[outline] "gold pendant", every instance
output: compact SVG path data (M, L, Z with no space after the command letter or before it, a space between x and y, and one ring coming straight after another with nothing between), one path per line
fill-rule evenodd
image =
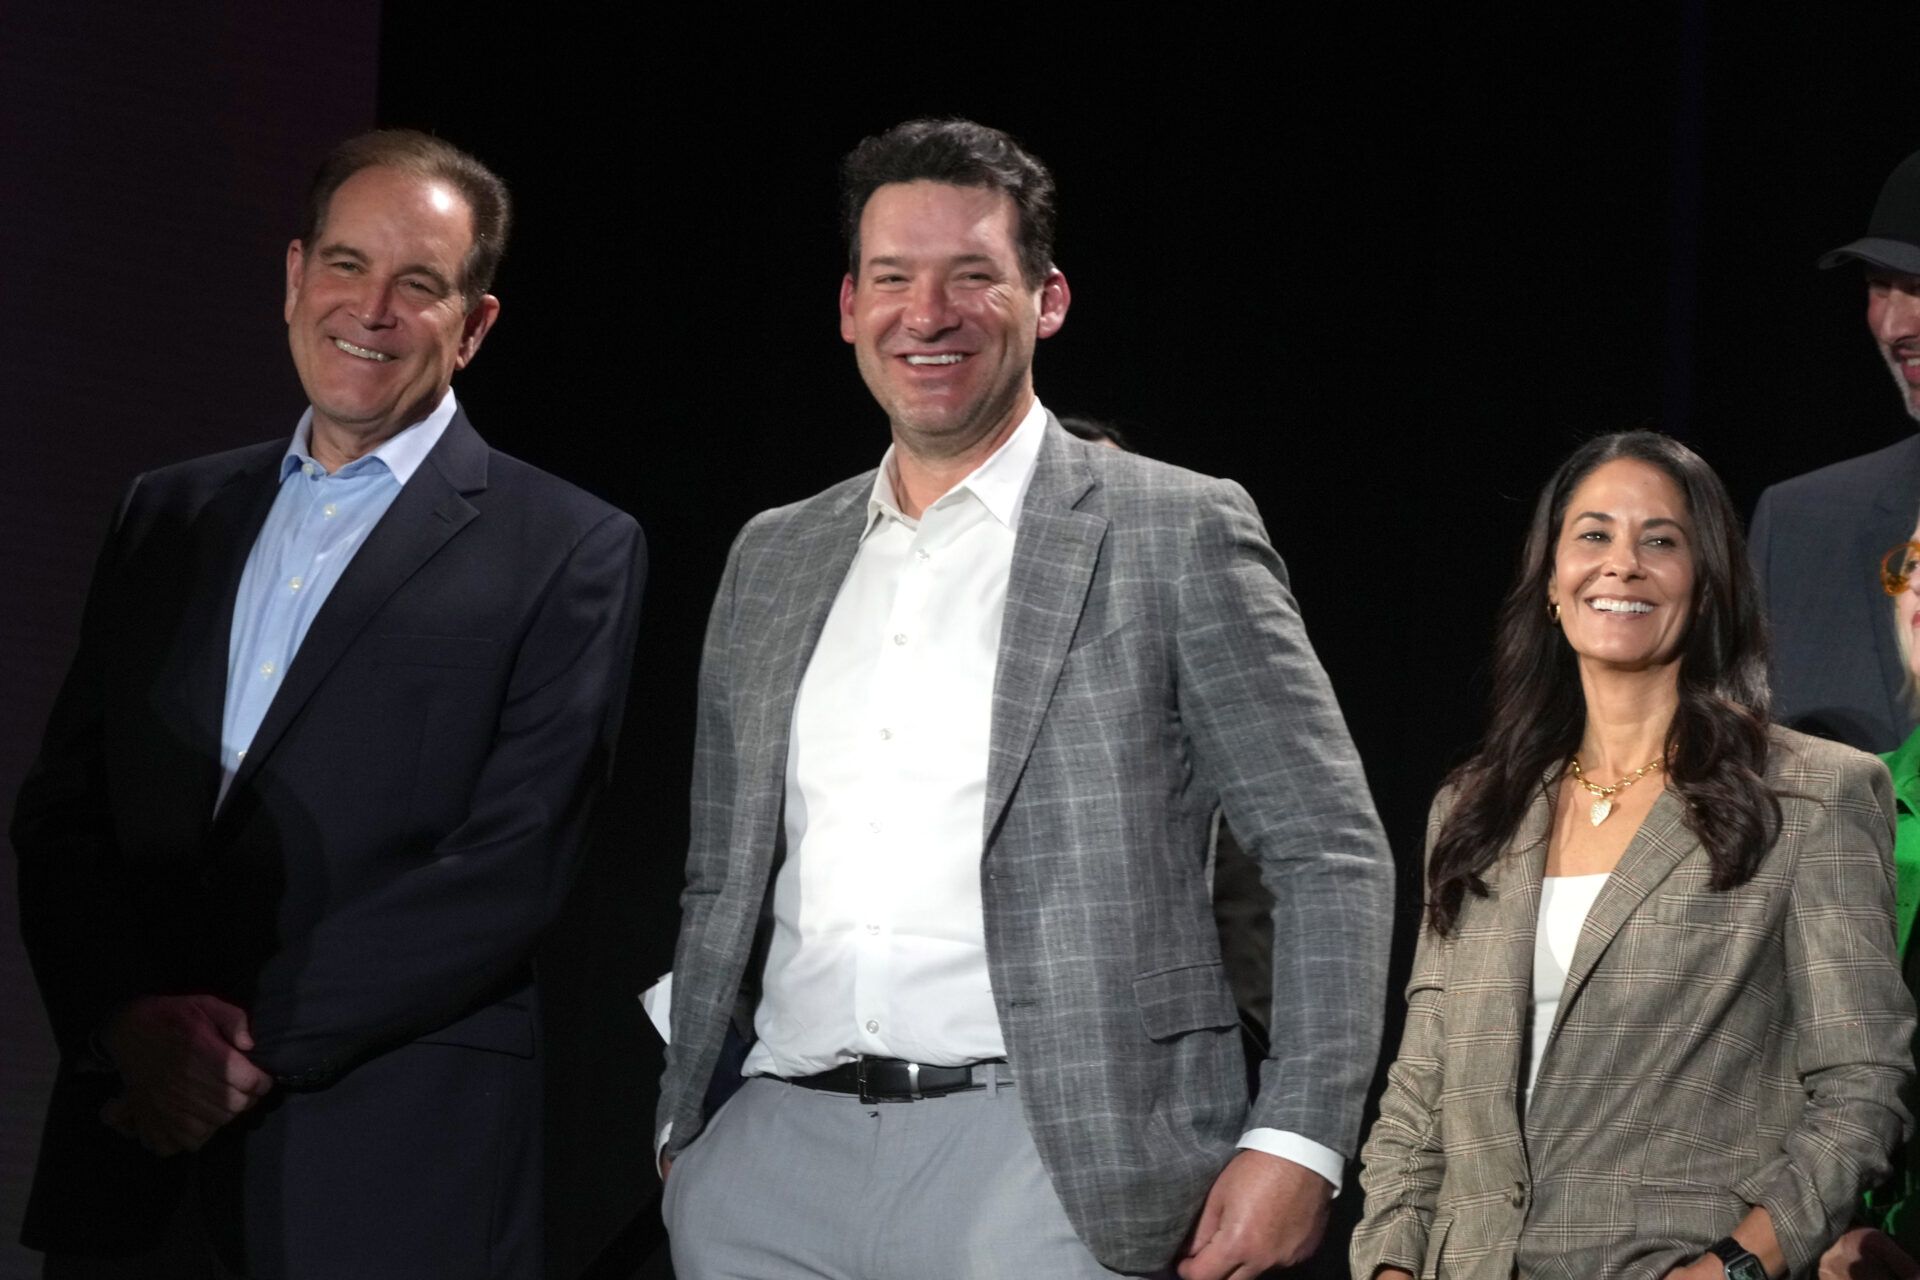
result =
M1612 807L1611 797L1601 797L1592 804L1590 811L1591 824L1597 828L1610 814Z

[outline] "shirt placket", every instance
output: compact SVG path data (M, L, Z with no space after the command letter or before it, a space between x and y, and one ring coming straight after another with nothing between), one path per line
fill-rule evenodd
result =
M913 709L919 682L926 677L919 657L928 601L923 542L928 531L902 522L889 532L889 540L905 544L890 566L892 602L873 641L877 645L873 680L864 708L862 777L871 821L862 863L862 907L856 942L855 999L862 1052L889 1054L888 1034L900 994L895 990L894 953L898 901L897 880L902 860L911 858L913 816L900 807L903 791L902 752L910 748L915 719Z

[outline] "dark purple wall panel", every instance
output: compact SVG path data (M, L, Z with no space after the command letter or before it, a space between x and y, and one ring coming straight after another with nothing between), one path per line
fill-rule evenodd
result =
M289 365L280 317L281 266L308 172L332 141L373 123L378 65L379 0L339 0L320 9L234 3L27 3L0 10L0 482L0 794L9 808L70 653L87 575L114 501L131 474L150 466L288 431L303 404ZM8 865L0 886L0 1082L0 1279L37 1274L37 1257L14 1245L54 1054L15 928L14 878Z

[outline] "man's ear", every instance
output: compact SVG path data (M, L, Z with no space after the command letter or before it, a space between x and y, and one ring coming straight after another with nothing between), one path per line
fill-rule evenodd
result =
M1039 314L1036 332L1038 339L1052 337L1063 326L1071 301L1071 292L1066 276L1057 268L1051 268L1041 288Z
M302 242L296 238L288 246L286 262L286 281L283 314L285 323L291 323L298 298L304 270L304 254Z
M498 298L491 294L485 294L464 317L461 342L456 357L456 369L464 369L478 351L486 335L497 320L501 306Z

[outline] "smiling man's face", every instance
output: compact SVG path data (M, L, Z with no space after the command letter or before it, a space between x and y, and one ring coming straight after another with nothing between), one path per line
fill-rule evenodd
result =
M952 456L1015 425L1032 399L1031 367L1036 340L1058 331L1067 306L1064 279L1057 270L1035 284L1023 279L1017 245L1018 211L1005 191L927 181L881 185L868 199L860 219L860 264L841 286L841 336L854 346L863 379L892 422L897 441L922 456Z
M443 396L454 372L470 362L498 312L498 301L488 294L469 307L461 291L465 261L474 241L470 205L447 183L390 168L374 167L353 174L333 195L312 246L295 241L288 250L285 313L294 365L313 408L316 447L322 438L352 439L360 453L428 415Z
M1867 319L1876 343L1902 394L1909 415L1920 420L1920 277L1877 267L1867 269L1868 299Z

